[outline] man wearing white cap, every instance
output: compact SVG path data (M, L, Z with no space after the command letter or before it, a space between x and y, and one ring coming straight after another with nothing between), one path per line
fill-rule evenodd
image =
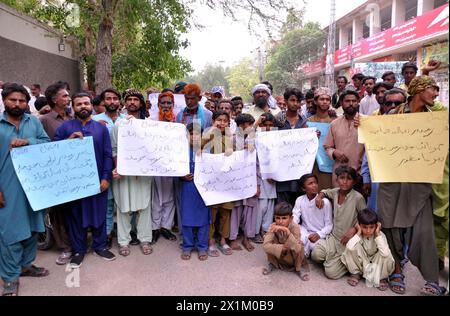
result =
M252 115L257 122L259 118L263 113L268 112L275 116L275 117L281 113L281 109L277 106L274 108L270 108L268 102L270 95L271 97L271 92L267 85L263 84L258 84L252 89L252 93L254 100L254 105L249 108L248 114Z

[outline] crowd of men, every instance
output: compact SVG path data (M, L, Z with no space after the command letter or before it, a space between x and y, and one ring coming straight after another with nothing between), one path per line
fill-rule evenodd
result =
M444 183L435 185L411 183L372 183L363 144L358 143L359 115L383 115L448 110L445 106L436 100L440 89L428 74L440 66L440 62L432 61L422 70L422 76L417 76L418 68L414 62L405 63L401 71L405 82L398 87L394 72L387 72L380 78L355 74L350 85L346 76L338 76L336 80L337 91L332 95L330 88L320 87L303 92L296 88L287 88L282 96L274 96L270 82L263 82L252 88L253 104L246 109L242 97L225 98L223 87L215 87L209 92L202 91L198 85L178 82L173 89L149 89L145 94L158 93L158 118L150 115L151 103L139 90L127 89L122 93L113 88L106 89L97 97L83 91L72 95L68 83L62 81L49 85L42 96L39 83L31 86L31 96L25 87L16 83L1 83L0 126L0 275L4 283L4 295L17 295L21 276L41 277L50 274L47 269L33 265L37 252L38 233L44 231L44 211L33 211L15 173L10 154L11 148L89 136L93 137L101 193L89 197L52 207L48 211L52 223L55 240L60 253L56 260L59 265L69 264L74 268L79 268L88 252L88 230L92 235L92 249L95 254L108 261L114 260L113 235L117 235L118 253L126 258L131 252L130 244L139 244L143 255L149 255L160 236L172 240L191 238L190 232L183 233L180 192L184 190L179 182L192 181L192 174L182 178L166 177L122 176L117 172L118 130L121 123L131 119L150 119L184 124L192 129L192 123L198 122L205 133L211 128L226 128L228 133L235 134L246 128L257 130L263 128L284 130L308 127L308 122L330 123L330 129L324 144L327 155L334 161L333 173L321 172L316 163L312 171L321 190L339 187L338 176L342 166L356 171L353 189L363 196L368 208L378 213L391 252L395 260L395 268L389 278L389 287L399 295L405 292L403 265L409 260L417 267L426 281L424 292L438 296L446 291L437 284L448 245L448 157L444 173ZM232 201L211 207L211 214L204 220L210 228L200 233L210 241L199 253L199 260L225 255L241 249L237 241L242 228L244 248L251 252L254 248L253 243L262 243L273 222L275 205L284 201L294 206L303 189L298 179L284 182L260 179L256 195L251 199ZM324 263L326 276L337 279L339 273L327 266L329 249L323 246L321 255L318 251L311 253L311 260ZM175 94L184 94L186 107L175 114ZM357 231L352 227L344 236L347 242ZM189 260L190 252L183 246L182 259ZM248 215L247 208L256 210ZM196 194L188 190L184 194Z

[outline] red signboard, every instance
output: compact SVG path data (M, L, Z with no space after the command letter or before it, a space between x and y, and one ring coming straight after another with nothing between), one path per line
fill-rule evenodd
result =
M407 21L400 25L386 30L371 37L362 40L354 45L350 45L335 52L334 59L334 64L340 64L350 62L352 52L353 54L353 58L356 58L385 50L388 48L396 46L432 35L438 33L446 31L448 32L449 18L448 3L423 15Z
M326 60L324 56L323 58L314 62L307 64L301 65L298 69L302 71L304 73L312 73L319 72L324 69L325 69L326 65Z

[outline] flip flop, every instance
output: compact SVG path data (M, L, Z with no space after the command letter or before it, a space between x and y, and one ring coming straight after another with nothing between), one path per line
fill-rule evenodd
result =
M49 275L49 271L46 269L42 267L38 267L34 265L32 265L26 270L21 272L20 276L23 277L27 277L25 276L32 277L44 277Z
M191 256L191 251L183 251L181 255L181 259L186 260L190 260Z
M310 275L310 271L304 268L300 268L300 271L298 272L299 276L302 281L308 281L310 280L309 273Z
M232 249L228 246L230 245L224 244L226 245L219 245L218 248L224 255L231 255L232 253Z
M207 260L208 256L208 253L205 251L199 251L198 254L198 258L200 261L204 261Z
M213 257L218 257L220 255L219 252L215 246L210 246L208 249L208 256Z
M129 255L130 255L130 248L127 244L126 246L119 246L119 253L120 255L125 257Z
M9 282L5 282L3 287L4 287L2 294L2 296L18 296L19 286L19 281L17 278L17 280Z
M149 255L153 252L153 248L151 246L150 242L142 242L140 245L142 253L145 255Z

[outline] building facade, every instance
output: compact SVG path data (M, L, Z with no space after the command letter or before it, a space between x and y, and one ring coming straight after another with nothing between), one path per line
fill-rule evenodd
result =
M335 75L345 75L349 80L354 73L364 71L361 65L369 65L369 67L375 68L382 63L389 64L399 71L403 62L408 61L415 61L419 69L431 59L436 59L442 61L441 68L431 74L437 81L441 89L441 100L448 106L448 46L449 24L449 9L448 0L370 0L336 21L336 44L334 56L334 65ZM310 63L299 67L303 88L322 85L325 81L326 56L319 56L316 60Z

